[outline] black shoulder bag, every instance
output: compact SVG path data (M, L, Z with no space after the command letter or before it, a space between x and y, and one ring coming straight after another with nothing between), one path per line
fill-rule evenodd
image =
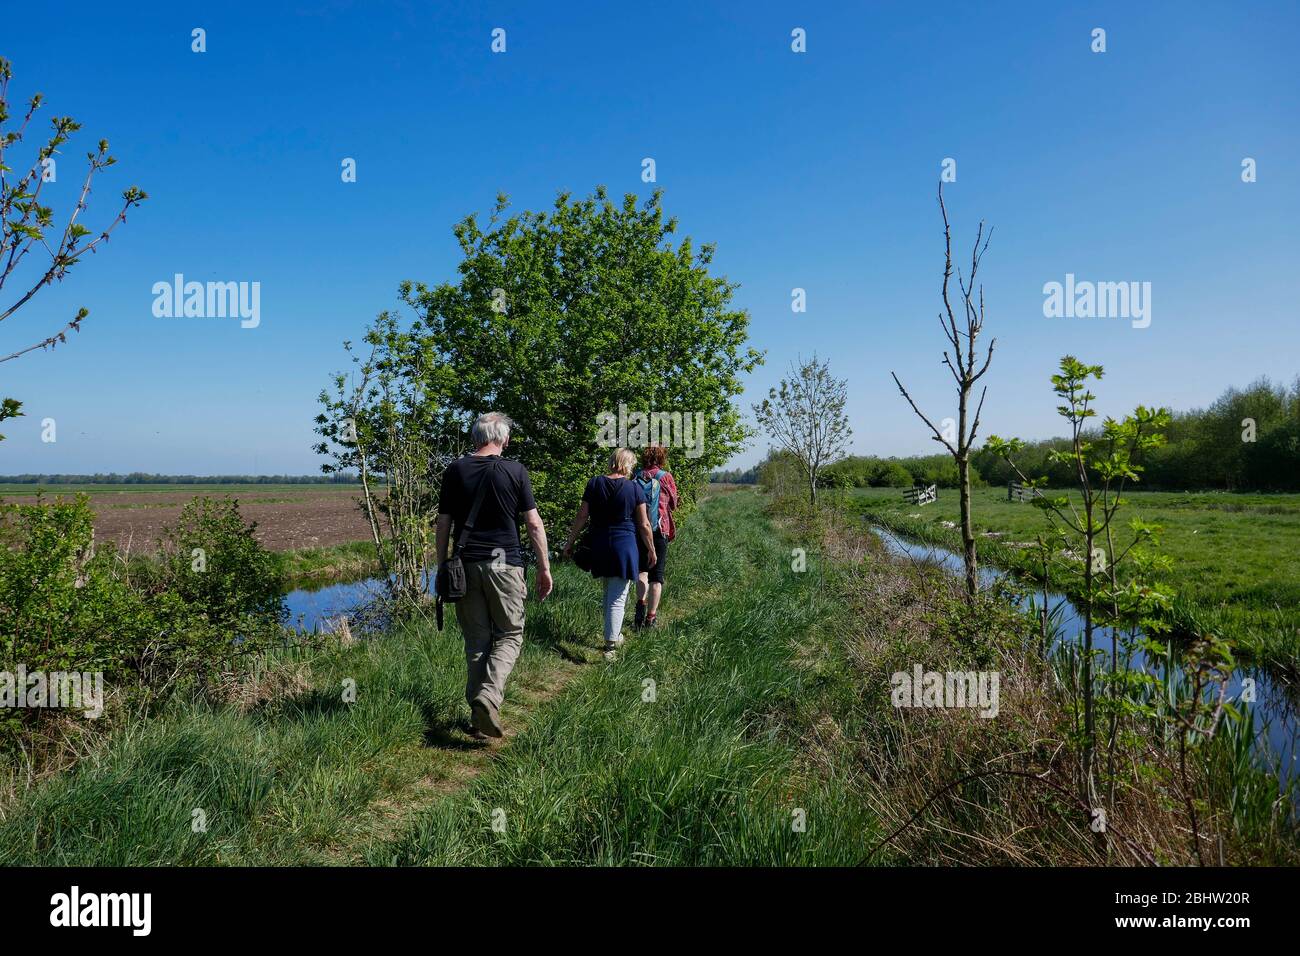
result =
M590 573L595 565L595 554L591 544L590 524L581 533L572 551L572 559L574 563L580 570Z
M435 580L437 626L440 631L443 627L443 603L456 603L466 596L468 588L466 573L461 553L474 526L489 485L496 471L496 462L480 480L471 509L453 546L452 554L439 564Z

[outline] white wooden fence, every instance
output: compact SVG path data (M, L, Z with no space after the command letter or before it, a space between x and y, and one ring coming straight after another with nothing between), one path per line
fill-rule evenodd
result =
M1012 481L1008 481L1008 493L1007 500L1009 501L1022 503L1035 497L1042 497L1042 493L1039 490L1027 487L1018 482Z
M937 484L932 484L928 486L917 485L903 492L905 502L915 505L921 505L937 502Z

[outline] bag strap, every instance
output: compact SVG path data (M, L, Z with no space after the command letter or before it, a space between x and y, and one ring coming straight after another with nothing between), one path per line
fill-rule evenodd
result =
M661 483L658 473L650 479L651 483L652 494L655 504L655 512L653 516L648 516L652 529L659 530L660 524L660 510L658 506L660 501L661 487ZM649 508L649 501L647 505Z
M453 557L458 556L462 550L475 524L489 485L492 478L495 474L498 462L493 462L491 468L480 480L472 506L453 548Z

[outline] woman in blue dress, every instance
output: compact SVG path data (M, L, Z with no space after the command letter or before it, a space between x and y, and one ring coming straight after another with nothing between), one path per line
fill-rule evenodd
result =
M645 496L639 485L630 479L637 458L629 449L619 448L612 453L608 474L590 478L563 551L564 557L570 557L577 537L590 518L591 524L589 539L593 554L592 576L604 580L604 655L611 660L623 639L621 631L630 584L637 579L639 571L638 536L652 566L656 559Z

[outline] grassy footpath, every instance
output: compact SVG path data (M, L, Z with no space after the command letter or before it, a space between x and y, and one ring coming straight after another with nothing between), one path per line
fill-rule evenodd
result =
M834 614L814 575L791 573L789 547L775 535L753 493L713 497L694 515L674 549L665 627L634 638L613 665L602 662L595 582L570 566L560 568L555 596L543 605L530 604L526 644L502 715L514 736L493 747L473 743L466 734L460 635L421 623L364 643L284 657L242 691L245 706L179 702L157 717L125 723L69 771L15 791L0 817L0 864L79 864L528 863L848 863L860 860L876 829L869 813L845 798L844 769L831 760L809 765L800 744L819 707L842 683L800 649L810 634L834 633ZM343 700L346 682L356 685L355 704Z
M841 777L833 772L811 774L801 760L809 708L823 698L823 674L798 658L795 645L827 615L812 575L790 573L790 550L775 535L751 493L710 499L690 527L708 532L686 535L672 557L673 598L690 587L689 608L666 628L635 638L615 666L593 671L547 709L475 786L429 808L408 832L369 847L365 856L373 863L456 864L845 864L861 860L875 822L846 797Z

